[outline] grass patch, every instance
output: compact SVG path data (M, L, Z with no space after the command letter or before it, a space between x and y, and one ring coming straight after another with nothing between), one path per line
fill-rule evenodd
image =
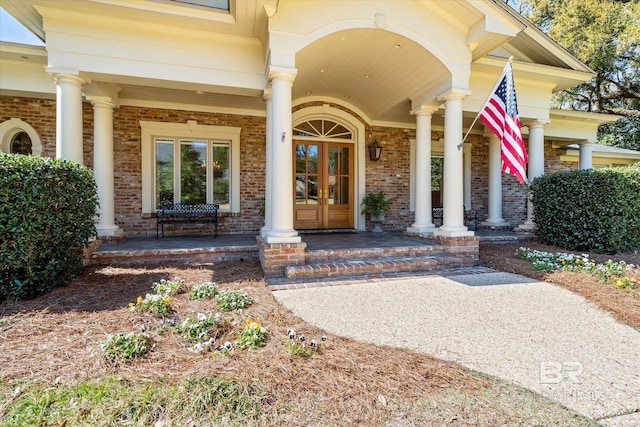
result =
M38 382L25 382L16 384L0 383L0 396L5 403L0 408L0 418L2 426L57 425L64 419L66 425L89 425L93 426L112 425L147 426L159 421L170 421L170 425L189 425L194 422L198 425L206 425L254 420L260 413L261 391L255 386L243 384L231 377L202 376L186 379L173 385L161 380L133 382L110 376L105 378L86 381L73 386L61 385L50 387Z

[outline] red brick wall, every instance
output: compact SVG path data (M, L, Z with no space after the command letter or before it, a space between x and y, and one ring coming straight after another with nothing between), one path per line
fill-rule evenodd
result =
M116 222L130 235L145 235L154 234L156 225L155 218L142 216L141 183L142 176L141 167L141 134L139 120L149 121L185 123L189 120L194 120L203 125L230 126L241 127L240 141L240 198L241 212L237 214L222 214L218 230L223 233L250 233L257 232L265 222L259 213L264 195L265 169L265 118L208 113L157 109L138 107L121 107L114 110L114 131L116 215ZM192 231L202 231L202 226ZM185 226L178 226L181 230L185 230Z
M263 226L263 218L259 213L264 193L265 167L265 118L198 112L179 111L126 106L114 109L114 179L116 202L116 222L130 236L155 234L155 218L143 217L141 197L141 143L140 120L185 123L190 119L204 125L233 126L241 127L241 190L241 213L221 217L220 232L243 233L255 233ZM396 197L386 218L385 229L403 229L414 223L414 213L409 210L409 197L410 139L415 139L415 130L364 125L368 143L375 138L385 147L379 162L366 161L366 192L384 191L391 196ZM41 137L44 155L55 157L55 100L12 97L0 97L0 122L13 118L18 118L33 126ZM471 162L472 202L471 209L477 211L480 222L487 218L488 168L488 141L476 136L470 136L473 143ZM503 174L503 218L514 226L524 222L526 218L526 197L524 185L518 183L514 177ZM90 103L83 103L83 115L85 164L92 167L93 113ZM545 144L545 171L575 169L577 164L559 161L559 150L551 148L551 144L548 140ZM432 139L436 140L443 137L442 132L433 132ZM323 103L311 103L295 107L298 109ZM357 117L355 113L341 106L333 105Z

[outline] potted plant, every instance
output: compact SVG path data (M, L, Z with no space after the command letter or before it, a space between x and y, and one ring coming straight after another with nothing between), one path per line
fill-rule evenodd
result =
M386 197L384 190L377 193L368 193L362 202L363 213L370 214L371 221L374 223L374 228L371 232L382 232L380 225L385 220L385 212L390 211L390 204L396 199L392 197Z

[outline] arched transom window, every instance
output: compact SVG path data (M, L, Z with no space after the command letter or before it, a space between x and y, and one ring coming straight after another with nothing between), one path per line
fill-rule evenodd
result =
M314 119L312 120L306 121L294 126L293 132L294 136L326 138L353 139L353 135L351 131L344 126L333 121L321 119Z

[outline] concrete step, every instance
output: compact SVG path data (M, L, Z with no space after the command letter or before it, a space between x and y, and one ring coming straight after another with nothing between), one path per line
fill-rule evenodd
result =
M440 255L434 256L387 257L375 259L332 261L313 263L297 266L289 266L285 268L285 278L292 280L353 277L358 276L375 276L387 274L409 272L422 272L443 269L464 267L474 265L477 261L472 257L451 257Z
M307 250L305 254L305 260L306 264L311 264L327 262L348 260L352 261L365 260L377 260L383 258L402 258L440 256L444 255L444 248L439 245L417 245L413 246L381 247L346 249L314 250Z

